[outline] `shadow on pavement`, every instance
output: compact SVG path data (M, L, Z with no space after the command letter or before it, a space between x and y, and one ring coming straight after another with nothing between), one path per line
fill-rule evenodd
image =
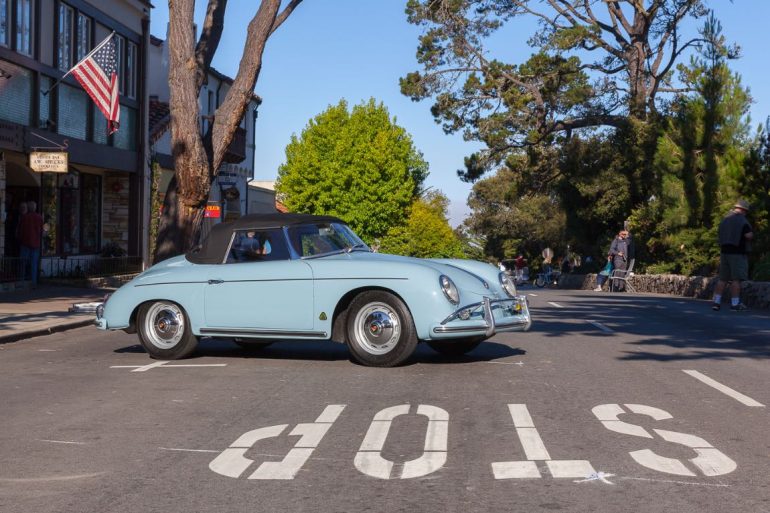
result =
M243 348L228 340L215 338L204 338L199 343L195 353L189 358L192 360L205 357L224 358L235 358L261 360L327 361L349 360L349 352L347 346L340 343L325 341L307 341L303 340L275 342L266 347ZM491 341L485 341L472 351L465 355L457 357L449 357L438 354L425 344L419 344L415 352L405 365L420 364L452 364L490 361L525 354L523 350ZM114 353L145 353L140 343L115 349Z
M718 312L711 311L710 302L666 297L649 297L626 294L601 294L588 298L583 294L578 302L562 301L563 308L532 307L534 321L531 331L548 338L568 338L576 335L612 339L620 335L630 335L635 340L622 342L634 348L623 352L619 360L636 361L650 360L659 361L748 358L757 359L770 359L770 315L764 311L731 312L727 306ZM598 322L612 329L609 333L602 332L588 321Z

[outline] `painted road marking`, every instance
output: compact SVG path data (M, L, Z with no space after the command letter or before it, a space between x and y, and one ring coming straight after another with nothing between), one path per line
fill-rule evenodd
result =
M763 404L745 395L740 393L735 390L720 383L695 370L683 370L683 372L697 379L707 385L725 394L743 404L750 407L766 407Z
M383 457L381 453L388 436L392 421L399 416L409 414L410 404L404 404L380 410L374 417L357 454L354 459L354 466L361 472L369 476L381 479L407 479L426 476L442 468L447 459L448 433L449 414L443 409L435 406L420 404L417 409L417 414L428 418L428 423L424 445L424 452L419 458L405 462L400 472L394 472L395 463Z
M625 480L632 480L649 482L658 483L679 484L686 485L703 486L714 487L730 487L731 485L721 483L717 484L694 482L671 480L665 480L645 478L631 477L621 477L618 479Z
M290 480L294 478L310 457L327 432L344 409L346 405L328 405L314 423L298 424L288 435L301 437L285 456L282 461L268 461L261 463L247 479L272 480ZM254 429L243 434L209 463L209 468L216 473L227 477L238 478L255 462L244 455L259 441L280 436L289 425L283 424Z
M168 365L170 361L158 361L144 366L132 365L127 365L111 366L109 367L119 369L124 368L135 369L130 372L145 372L154 368L178 368L201 367L223 367L228 365L226 364L180 364Z
M660 429L652 429L655 433L666 441L691 448L698 456L689 459L690 463L696 467L706 476L715 476L727 474L732 472L738 467L735 462L702 438L690 434ZM647 430L640 426L618 420L618 416L627 413L619 404L602 404L591 409L595 416L608 430L628 435L651 439L654 438ZM643 449L629 452L629 454L636 462L645 467L660 472L684 476L697 476L678 459L661 456L649 449ZM625 404L626 408L635 414L648 416L657 421L668 420L673 418L669 413L659 408L638 404Z
M484 363L495 364L512 365L523 366L525 362L518 361L520 362L502 362L492 361L488 361Z
M600 481L605 484L615 485L607 479L610 477L614 477L616 474L606 473L600 471L591 475L585 479L572 481L578 483L588 482L593 481Z
M587 322L600 330L605 333L612 333L615 331L610 328L596 321L590 320L586 320L586 322Z
M588 460L552 460L537 430L525 404L508 404L509 409L519 440L528 459L523 461L492 462L492 469L495 479L514 479L537 478L542 477L537 466L537 461L544 461L553 478L585 478L597 473Z
M557 303L553 302L549 302L547 303L557 308L564 308L563 306Z
M195 449L173 448L159 447L160 450L173 451L186 452L209 453L218 453L222 451L218 450Z
M51 440L45 439L41 439L37 441L52 443L67 444L81 445L85 445L87 443L83 442L71 441Z
M538 297L538 294L531 293L527 294L532 297Z

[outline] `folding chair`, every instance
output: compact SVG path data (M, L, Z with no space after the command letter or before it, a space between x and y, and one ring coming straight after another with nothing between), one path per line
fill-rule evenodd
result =
M636 292L630 280L633 275L633 270L635 259L630 259L627 270L614 269L610 276L610 291L612 292L618 290L618 284L622 281L625 285L625 289L629 292Z

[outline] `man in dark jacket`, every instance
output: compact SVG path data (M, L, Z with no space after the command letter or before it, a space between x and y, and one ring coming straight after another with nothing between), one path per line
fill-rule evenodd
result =
M614 270L624 270L628 269L630 250L631 246L629 238L629 231L622 229L612 243L609 251L608 258L612 261ZM625 283L620 280L616 280L612 287L616 290L621 291L625 290Z
M718 229L718 236L720 247L719 279L715 289L713 300L712 309L718 311L721 307L722 294L728 281L730 282L731 306L731 311L741 311L747 308L740 300L741 281L748 279L748 253L750 249L750 243L753 238L752 228L746 217L750 208L748 203L744 200L739 200L728 215L721 222Z

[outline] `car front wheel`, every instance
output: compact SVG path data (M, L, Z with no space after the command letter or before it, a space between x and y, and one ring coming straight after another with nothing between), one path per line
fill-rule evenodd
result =
M464 355L479 346L487 338L483 337L472 337L472 338L442 341L427 341L428 346L435 351L443 355L451 357L456 357Z
M175 303L167 301L157 301L143 304L138 311L137 328L139 338L143 347L153 359L168 360L182 359L188 356L195 350L198 341L196 336L192 333L186 314L182 308Z
M368 291L360 294L351 302L347 320L347 343L353 360L364 365L378 367L389 367L401 364L411 356L418 342L412 317L406 305L394 295L383 291Z

